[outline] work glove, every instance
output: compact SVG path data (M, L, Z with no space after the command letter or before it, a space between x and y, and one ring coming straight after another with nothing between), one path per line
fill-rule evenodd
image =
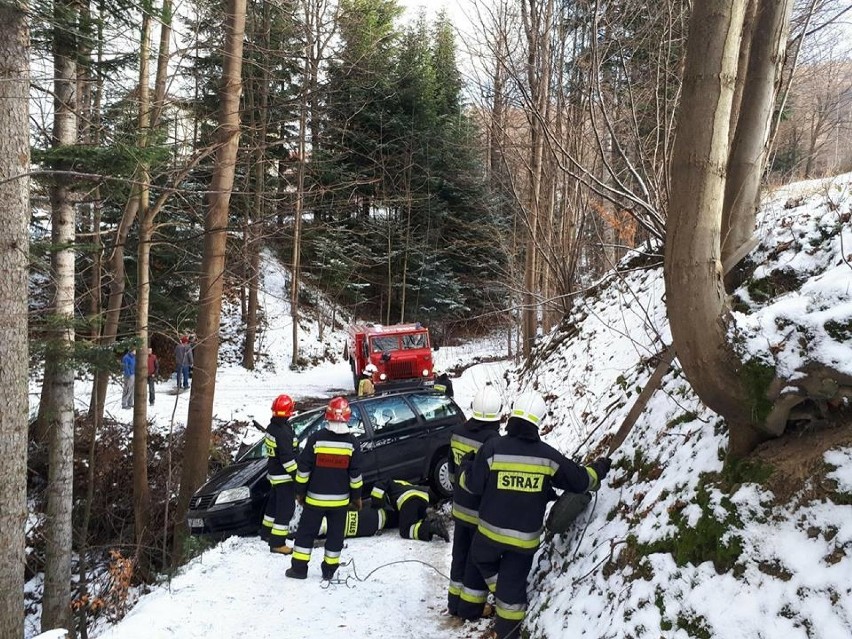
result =
M597 490L610 470L612 462L610 458L606 457L603 457L596 460L589 465L588 468L592 469L597 477L598 482L596 486L590 487L590 489Z
M350 502L349 507L350 510L359 511L362 509L362 500L360 497L355 499Z

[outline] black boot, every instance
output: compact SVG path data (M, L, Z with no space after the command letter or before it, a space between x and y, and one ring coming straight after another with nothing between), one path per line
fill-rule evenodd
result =
M307 570L301 571L293 567L289 567L285 572L285 576L289 578L297 579L301 579L303 580L307 578Z

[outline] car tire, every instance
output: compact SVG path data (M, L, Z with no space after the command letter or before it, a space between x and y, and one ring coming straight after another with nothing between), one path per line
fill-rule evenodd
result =
M430 486L437 496L443 499L452 497L452 485L450 479L447 451L443 450L438 453L432 463L430 474Z

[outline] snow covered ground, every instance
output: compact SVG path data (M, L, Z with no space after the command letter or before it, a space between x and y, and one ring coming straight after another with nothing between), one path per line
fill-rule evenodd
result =
M744 473L723 490L720 479L728 434L719 418L701 405L675 363L622 447L613 454L614 466L593 504L566 534L547 537L534 565L526 630L535 638L584 637L590 639L847 639L852 634L852 442L842 438L791 480L789 495L776 495ZM358 637L477 639L487 623L459 625L442 616L450 545L406 541L391 530L377 537L347 540L340 573L346 582L321 589L316 552L308 581L289 581L282 576L290 560L270 554L258 539L230 539L207 551L140 600L124 620L111 628L97 627L92 636L122 639L173 637L296 637L300 639ZM505 362L472 365L454 383L459 404L466 410L475 391L488 380L499 386L509 402L518 390L533 387L546 395L550 408L546 440L579 460L601 455L653 370L656 355L671 341L664 308L662 270L654 267L613 276L595 295L579 301L573 312L573 331L543 337L539 366L532 372L518 371ZM736 319L748 352L774 353L778 371L796 365L802 351L780 333L779 316L815 341L809 355L849 371L849 295L852 290L852 269L845 263L852 249L850 175L832 181L789 186L769 199L760 226L766 242L755 252L767 274L789 265L801 274L800 286L772 302L754 303ZM219 371L215 411L220 418L267 416L269 402L278 392L292 392L297 398L327 396L330 390L351 388L346 363L324 364L298 372L289 371L289 326L283 270L267 259L264 276L269 327L265 343L274 366L251 374L232 366ZM438 350L436 361L448 367L505 352L499 340ZM342 346L341 336L328 335L322 344L306 326L306 346L323 351ZM179 396L177 414L185 418L187 396ZM157 420L171 414L157 400ZM792 445L811 445L807 431ZM111 403L118 404L118 388L112 388Z

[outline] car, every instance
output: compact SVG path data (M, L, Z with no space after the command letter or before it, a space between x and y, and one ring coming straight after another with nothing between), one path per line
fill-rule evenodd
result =
M381 478L401 479L428 485L439 498L449 497L452 492L447 456L452 429L466 420L463 412L452 398L434 391L420 389L365 397L348 398L352 412L349 422L351 432L358 438L363 455L364 494L368 494L371 486ZM263 453L262 438L230 465L213 475L191 498L186 521L191 534L220 537L258 534L270 486L266 476L267 461ZM295 415L289 421L303 449L309 435L325 426L324 407Z

